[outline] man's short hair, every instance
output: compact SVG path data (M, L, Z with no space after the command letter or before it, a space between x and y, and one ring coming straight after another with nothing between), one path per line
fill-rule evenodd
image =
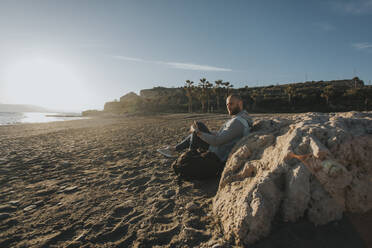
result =
M227 97L231 98L235 98L234 99L239 101L243 101L242 97L240 95L236 94L231 94Z

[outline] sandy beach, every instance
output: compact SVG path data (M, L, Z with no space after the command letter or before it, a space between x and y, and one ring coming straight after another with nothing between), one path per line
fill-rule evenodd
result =
M25 124L0 127L0 247L233 247L223 237L218 221L212 215L212 200L218 188L218 180L185 182L177 179L170 166L174 159L168 159L157 153L156 148L177 143L186 135L193 120L203 121L212 129L217 129L229 116L225 115L173 114L174 115L134 116L106 119L99 118L38 124ZM361 216L355 216L351 219L346 217L339 221L316 228L303 220L295 224L281 223L274 223L274 231L270 237L257 243L253 247L367 247L363 234L367 235L368 229L372 224L371 213ZM268 114L260 117L269 118Z

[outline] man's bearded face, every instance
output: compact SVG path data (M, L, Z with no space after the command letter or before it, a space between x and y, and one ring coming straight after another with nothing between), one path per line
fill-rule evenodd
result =
M240 105L239 107L239 103L240 101L236 99L232 98L228 98L226 101L226 105L229 115L234 115L238 114L241 110Z

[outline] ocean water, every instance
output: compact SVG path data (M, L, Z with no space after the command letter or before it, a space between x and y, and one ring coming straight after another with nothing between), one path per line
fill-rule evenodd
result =
M50 113L28 112L0 112L0 125L9 125L27 123L41 123L58 121L62 121L80 119L84 119L87 117L82 117L75 113L73 117L67 116L66 115L68 114L62 113Z

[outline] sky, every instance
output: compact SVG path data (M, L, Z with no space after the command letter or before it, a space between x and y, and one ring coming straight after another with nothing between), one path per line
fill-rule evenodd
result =
M372 80L372 0L331 0L315 1L293 0L284 1L212 0L124 0L120 1L70 0L32 0L0 0L0 104L31 104L57 110L74 111L103 108L105 102L115 100L132 91L138 94L140 90L158 86L171 87L182 87L187 79L197 82L204 77L211 82L221 79L230 82L236 88L309 81L347 79L357 76L367 84Z

